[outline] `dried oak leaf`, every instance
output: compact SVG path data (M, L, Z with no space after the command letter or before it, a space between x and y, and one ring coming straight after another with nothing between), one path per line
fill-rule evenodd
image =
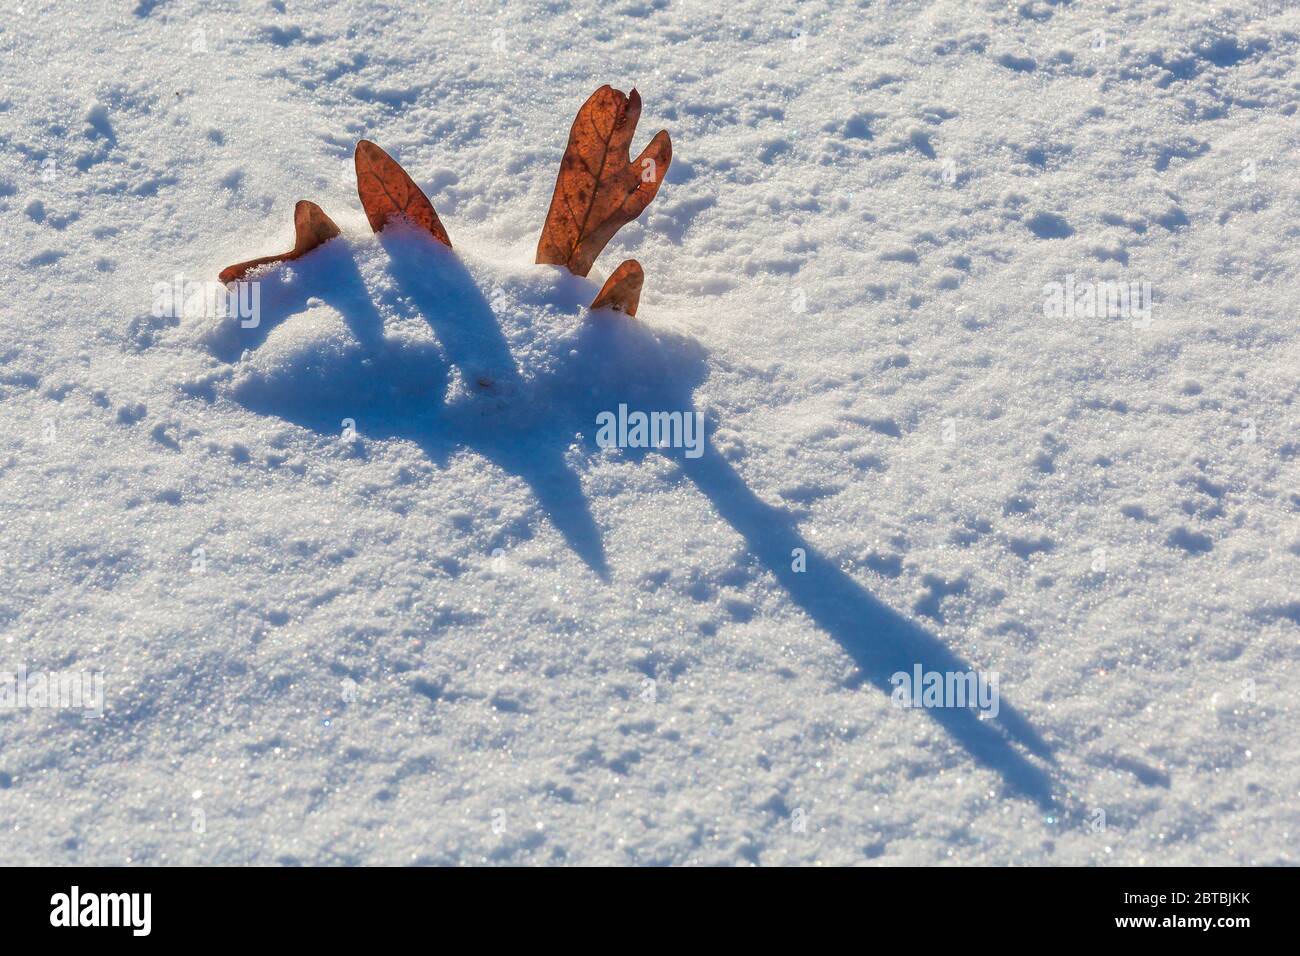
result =
M373 231L378 233L394 218L404 217L417 226L426 230L438 241L450 248L451 242L431 202L401 166L373 142L362 140L357 145L354 157L359 197Z
M295 243L293 250L282 254L262 257L235 264L221 271L219 279L223 284L240 280L250 271L264 265L297 259L329 240L340 234L340 230L316 203L301 199L296 205L294 213Z
M629 316L635 316L644 279L644 274L639 262L633 259L624 261L609 277L589 307L593 310L606 307L622 312Z
M655 196L671 161L672 148L668 132L660 130L634 162L629 162L629 149L641 111L640 95L634 88L629 96L605 84L582 105L572 127L537 250L536 262L565 265L576 275L587 276L597 256L621 226L637 218Z

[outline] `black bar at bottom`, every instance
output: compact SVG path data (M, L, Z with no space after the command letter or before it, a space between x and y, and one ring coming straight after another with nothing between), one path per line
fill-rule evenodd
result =
M1286 930L1292 921L1297 883L1295 869L858 869L848 872L719 873L649 870L591 873L570 869L542 875L530 870L316 869L157 869L8 868L1 873L0 915L9 947L31 936L54 942L62 935L83 943L113 937L122 942L167 941L320 943L331 946L376 940L376 933L440 934L454 928L498 943L514 934L533 943L593 945L660 928L665 946L686 925L704 925L719 934L757 932L778 925L854 929L879 942L900 926L919 929L927 949L935 943L1042 943L1044 927L1073 943L1095 939L1186 942L1194 938L1231 945L1250 940L1258 929Z

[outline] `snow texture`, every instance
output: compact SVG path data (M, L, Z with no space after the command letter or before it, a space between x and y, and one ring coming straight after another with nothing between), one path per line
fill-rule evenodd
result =
M1300 683L1300 285L1300 11L1283 2L748 2L350 3L18 0L0 25L0 412L0 671L102 674L104 716L38 705L0 709L0 861L63 864L1294 864L1300 824L1300 755L1293 698ZM634 151L664 127L676 156L656 202L614 239L586 280L531 262L572 115L605 82L644 97ZM159 283L213 280L223 265L291 247L294 201L318 202L345 234L300 261L259 273L260 324L155 306ZM400 228L372 236L356 197L351 150L371 138L401 162L436 205L456 251ZM703 413L705 453L598 446L595 417L619 407ZM999 674L1000 711L897 707L890 676L922 670ZM637 319L585 310L607 273L634 256L647 274ZM1110 282L1135 290L1131 314L1050 311L1053 283L1104 296Z

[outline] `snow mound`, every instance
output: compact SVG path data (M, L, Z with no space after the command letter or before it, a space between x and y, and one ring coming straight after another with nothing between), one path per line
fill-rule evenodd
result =
M527 478L568 542L601 577L609 574L598 535L564 455L575 442L593 454L596 416L621 404L694 413L692 393L705 374L704 350L691 337L607 310L587 309L601 284L558 267L507 263L471 251L451 251L411 228L390 228L377 238L339 238L297 262L267 268L254 275L260 308L256 323L237 316L195 317L181 329L228 366L220 394L258 413L300 425L331 441L413 441L436 463L469 448ZM645 452L636 448L621 450L633 458Z

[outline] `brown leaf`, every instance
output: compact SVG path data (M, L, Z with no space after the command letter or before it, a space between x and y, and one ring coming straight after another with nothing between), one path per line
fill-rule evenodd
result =
M644 275L641 265L635 260L626 260L611 274L590 306L592 310L604 307L608 307L624 313L629 316L635 316L644 279Z
M357 145L354 157L359 196L373 231L379 233L393 218L404 217L417 226L426 230L438 241L450 248L451 242L430 201L401 166L373 142L362 140Z
M668 132L661 130L634 162L629 162L629 149L640 114L641 100L635 88L628 96L607 85L597 90L581 107L571 129L546 221L538 244L536 262L565 265L576 275L587 276L597 256L621 226L637 218L656 194L671 161L671 144Z
M253 259L230 266L220 272L219 279L223 284L240 280L249 272L263 265L294 260L340 234L339 228L315 203L302 199L296 204L294 213L295 233L295 244L293 249L286 253Z

